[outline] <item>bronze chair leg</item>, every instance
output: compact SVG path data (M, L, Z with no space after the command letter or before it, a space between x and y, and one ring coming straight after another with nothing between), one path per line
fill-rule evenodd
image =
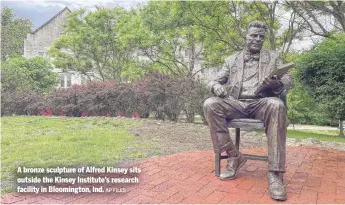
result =
M221 153L215 153L215 176L220 176L220 169L221 161L222 159L226 159L229 157L225 156L222 156ZM236 128L236 148L239 152L240 133L240 128Z
M215 153L215 176L219 177L220 175L220 167L221 157L221 153Z
M239 151L240 137L240 128L235 128L236 134L236 139L235 144L237 151Z

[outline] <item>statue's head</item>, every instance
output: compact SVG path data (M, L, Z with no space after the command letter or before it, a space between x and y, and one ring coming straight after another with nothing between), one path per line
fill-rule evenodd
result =
M246 37L245 38L246 48L249 52L254 53L255 53L259 52L262 48L264 39L265 39L265 35L268 28L267 25L259 21L254 21L250 23L249 23L247 27Z

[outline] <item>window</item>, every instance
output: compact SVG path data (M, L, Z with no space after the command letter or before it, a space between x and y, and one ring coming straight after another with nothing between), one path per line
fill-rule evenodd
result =
M66 74L62 73L60 75L60 87L63 88L65 87L65 75Z
M81 85L82 85L86 84L86 80L84 75L82 74L80 75L80 79Z
M67 73L67 88L71 87L71 83L72 84L71 82L72 80L71 77L72 79L72 74L71 73Z
M81 77L81 83L82 85L86 84L90 81L87 75L82 74Z

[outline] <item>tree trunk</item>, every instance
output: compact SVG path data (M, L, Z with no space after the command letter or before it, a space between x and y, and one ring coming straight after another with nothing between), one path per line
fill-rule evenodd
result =
M340 119L339 122L339 129L340 131L339 136L344 137L345 137L344 132L344 120Z
M186 117L186 122L190 123L194 123L195 119L195 114L196 113L192 112L185 111Z

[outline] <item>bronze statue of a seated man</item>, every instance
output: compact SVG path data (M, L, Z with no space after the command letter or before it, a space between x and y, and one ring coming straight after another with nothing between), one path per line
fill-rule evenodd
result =
M246 45L244 50L231 56L226 59L222 69L215 79L209 82L208 87L215 96L208 99L204 102L204 110L205 116L210 128L212 141L215 153L219 153L226 152L229 157L226 169L221 174L219 178L223 180L234 179L240 167L244 165L246 160L242 154L238 152L230 137L226 121L231 119L248 118L260 119L264 122L265 130L268 140L268 179L270 192L270 196L274 199L279 200L286 200L286 189L283 180L283 175L285 171L285 153L287 129L287 124L286 107L282 100L278 97L280 93L289 89L292 85L292 77L288 72L280 78L268 78L269 74L279 66L282 62L279 58L279 52L262 49L267 29L266 25L258 21L254 21L247 26ZM261 85L265 88L259 94L255 94L256 89Z

